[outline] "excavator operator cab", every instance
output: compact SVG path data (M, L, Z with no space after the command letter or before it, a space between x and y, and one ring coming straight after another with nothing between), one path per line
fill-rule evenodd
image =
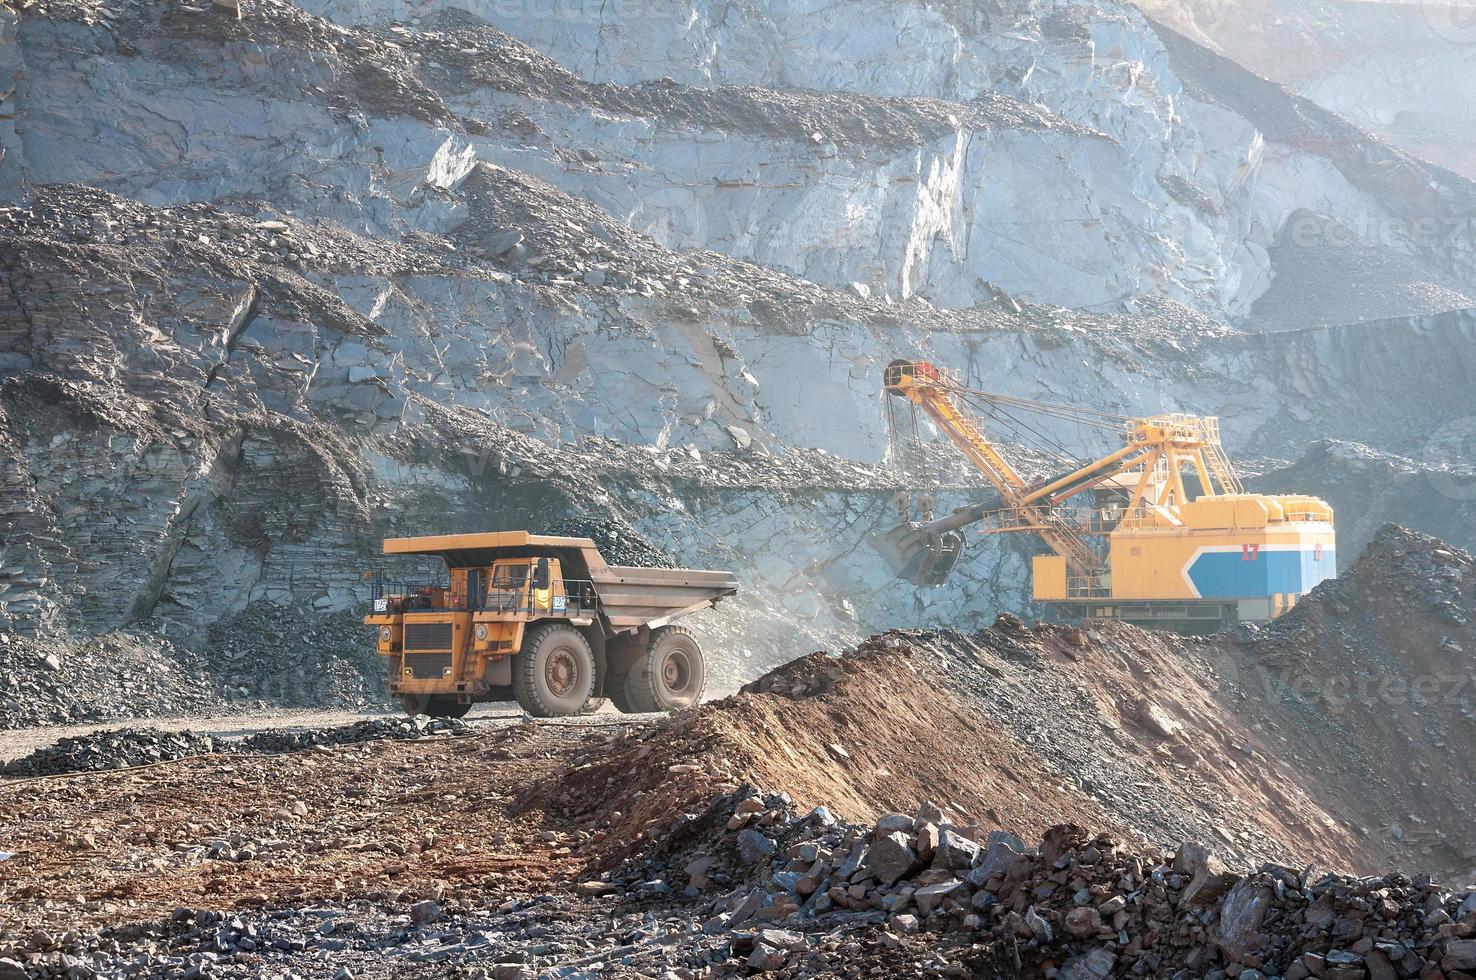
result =
M931 381L943 381L943 373L940 369L928 362L901 359L890 362L884 372L883 385L884 390L897 397L906 397L903 388L914 378L921 377Z

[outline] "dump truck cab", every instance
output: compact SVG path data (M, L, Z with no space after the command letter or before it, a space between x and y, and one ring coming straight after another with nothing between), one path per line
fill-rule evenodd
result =
M698 702L705 682L705 664L696 638L671 621L708 607L737 591L737 580L727 572L609 566L591 540L512 531L385 540L385 555L432 556L444 561L444 575L430 582L393 581L377 573L366 623L376 629L377 652L386 660L389 691L408 712L459 717L476 702L514 699L535 716L567 715L586 710L606 696L626 711L668 710Z

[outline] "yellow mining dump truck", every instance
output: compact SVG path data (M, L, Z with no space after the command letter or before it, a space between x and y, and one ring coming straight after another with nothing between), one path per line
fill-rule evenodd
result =
M364 623L377 628L377 651L387 662L389 691L408 713L460 718L476 702L515 699L529 714L539 717L567 716L588 710L607 697L625 712L664 711L698 703L705 685L704 653L690 631L671 623L737 592L738 580L729 572L607 565L592 539L503 532L386 539L384 554L441 558L447 574L432 584L387 582L382 573L374 575L373 606Z

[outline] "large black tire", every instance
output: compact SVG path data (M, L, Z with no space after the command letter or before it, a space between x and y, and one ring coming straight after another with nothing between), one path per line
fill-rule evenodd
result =
M460 703L454 696L434 695L402 695L397 699L405 713L412 716L423 714L435 718L445 718L458 719L465 716L473 705L469 703Z
M678 626L664 626L652 632L646 653L639 658L626 675L624 705L616 705L629 712L657 712L674 710L698 704L705 688L705 663L700 646L690 631Z
M586 638L573 627L558 623L548 623L528 629L521 651L516 655L513 665L513 686L519 704L530 715L543 718L572 716L581 712L594 691L597 670L594 656Z

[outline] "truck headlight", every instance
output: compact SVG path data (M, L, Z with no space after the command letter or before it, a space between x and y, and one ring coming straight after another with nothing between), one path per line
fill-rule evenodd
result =
M488 636L488 628L486 624L477 624L475 628L475 638L480 641L485 641Z
M381 626L379 632L379 637L381 642L386 643L390 642L392 636L392 632L389 626Z

